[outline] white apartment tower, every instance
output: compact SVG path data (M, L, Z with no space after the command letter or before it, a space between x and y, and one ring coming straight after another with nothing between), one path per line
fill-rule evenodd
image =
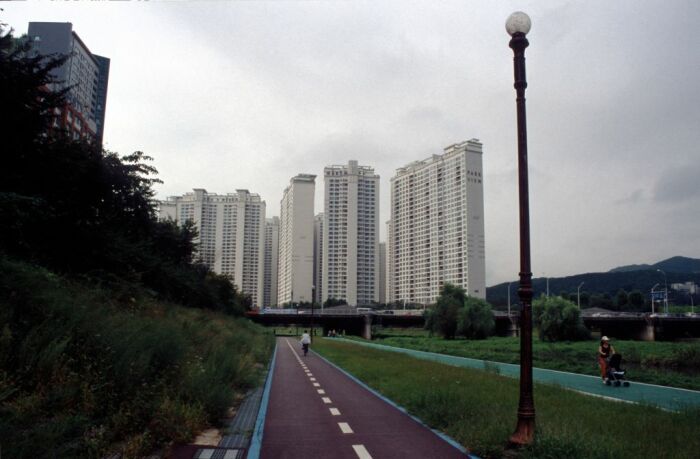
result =
M386 271L387 273L386 264L386 242L380 242L379 245L379 259L378 278L379 276L378 285L379 291L378 295L378 299L379 303L385 304L387 302L386 293Z
M389 298L393 301L403 301L422 304L432 303L438 297L440 288L445 282L462 287L468 295L485 299L485 254L482 155L482 144L476 139L445 147L443 155L434 155L429 159L414 162L398 170L391 180L391 207L392 217L388 226L390 250L389 261L391 274Z
M322 291L323 299L345 299L350 306L368 305L379 300L378 276L379 264L378 248L379 222L378 202L379 194L379 176L375 174L373 168L365 166L358 166L357 161L351 160L347 165L329 166L324 169L325 187L323 241L323 268Z
M290 184L284 191L281 203L279 238L278 305L312 301L312 288L314 275L313 268L313 248L315 175L305 174L299 174L291 179Z
M323 269L323 260L322 256L323 252L323 232L324 214L320 213L315 216L314 223L314 288L315 286L314 295L314 301L320 305L323 301L322 289Z
M263 296L262 307L271 307L277 305L278 282L278 263L279 241L279 231L280 221L278 217L267 218L265 225L264 256L264 267Z
M385 288L386 304L394 303L395 299L393 296L393 274L394 270L393 257L393 236L391 220L386 221L386 233L387 237L386 246L386 253L385 280L386 284Z
M260 307L263 297L264 234L265 224L265 203L258 194L252 194L247 190L240 190L224 195L211 194L203 189L194 189L192 193L187 193L183 196L169 197L167 201L160 202L159 215L161 219L170 218L182 225L189 221L193 222L198 232L198 255L203 263L215 272L227 275L241 291L251 296L253 306Z

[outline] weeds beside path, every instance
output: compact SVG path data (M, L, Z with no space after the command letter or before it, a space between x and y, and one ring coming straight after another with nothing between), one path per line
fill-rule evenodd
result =
M326 339L315 342L314 349L405 408L434 428L442 430L470 449L473 453L485 458L502 457L505 452L504 445L515 426L519 381L482 371L451 367L406 356ZM586 396L550 386L535 384L535 396L537 415L537 442L518 454L524 458L586 458L695 457L700 448L700 410L671 413L649 407L612 402Z
M118 451L126 457L141 457L174 441L187 442L198 432L219 422L234 401L234 397L259 383L273 343L271 335L245 319L160 302L148 297L139 297L125 303L115 300L112 293L96 287L69 281L35 266L0 260L0 445L4 454L13 458L60 457L105 457Z

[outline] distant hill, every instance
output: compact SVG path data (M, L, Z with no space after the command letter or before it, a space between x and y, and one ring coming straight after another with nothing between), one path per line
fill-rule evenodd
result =
M646 264L622 266L610 270L609 272L625 272L649 270L653 270L660 269L666 272L691 273L696 273L700 272L700 259L678 256L670 258L651 265Z
M576 294L577 289L582 282L581 290L582 294L614 297L620 289L630 292L637 289L647 297L655 284L660 284L663 288L664 276L657 269L663 270L666 274L666 278L669 285L673 283L683 283L689 281L700 284L700 259L696 259L678 256L650 265L634 265L618 267L608 272L588 273L558 278L549 278L549 290L551 295L558 295L564 292L568 294ZM496 306L507 305L508 283L502 283L487 288L487 300ZM533 278L533 286L535 297L547 293L547 278ZM511 304L517 304L518 300L517 295L518 279L514 278L510 288ZM689 300L682 295L675 299L675 293L669 290L669 300L684 304Z

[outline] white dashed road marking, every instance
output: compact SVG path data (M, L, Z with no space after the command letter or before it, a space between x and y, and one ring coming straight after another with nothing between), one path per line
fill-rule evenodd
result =
M354 449L359 459L372 459L372 457L363 445L353 445L353 449Z
M336 408L329 408L330 412L333 416L339 416L341 414L339 410Z
M323 395L325 394L325 390L321 389L319 389L318 388L317 393Z
M320 387L320 384L316 382L312 384L314 385L312 386L316 387Z
M322 399L325 404L329 404L332 403L331 399L328 397L322 397Z
M348 423L344 422L339 422L338 425L343 433L346 434L350 434L354 433Z

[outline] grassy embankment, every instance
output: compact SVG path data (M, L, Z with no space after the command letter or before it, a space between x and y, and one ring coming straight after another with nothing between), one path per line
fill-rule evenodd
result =
M327 339L316 340L314 349L405 408L431 426L445 432L483 458L498 458L504 455L506 442L515 427L519 381L488 372L453 367ZM608 401L575 393L551 386L536 384L537 440L534 445L518 452L520 458L628 458L651 457L682 458L696 457L700 447L700 409L679 413L669 413L650 407Z
M246 320L208 311L157 302L141 292L126 301L117 301L111 292L63 279L41 268L0 259L0 445L7 458L42 457L105 457L108 453L121 452L126 457L140 457L173 441L188 442L198 432L219 422L240 395L259 382L271 351L271 335Z
M661 342L619 341L612 338L615 351L623 355L624 365L629 372L630 379L648 383L700 390L700 341L690 342ZM416 329L376 329L374 341L380 344L492 361L519 364L519 338L512 337L493 337L486 340L467 340L461 339L447 340L437 337L429 337L427 331ZM537 367L583 374L599 375L599 371L595 358L598 344L597 340L577 342L559 342L553 343L540 341L535 335L533 339L533 364Z

